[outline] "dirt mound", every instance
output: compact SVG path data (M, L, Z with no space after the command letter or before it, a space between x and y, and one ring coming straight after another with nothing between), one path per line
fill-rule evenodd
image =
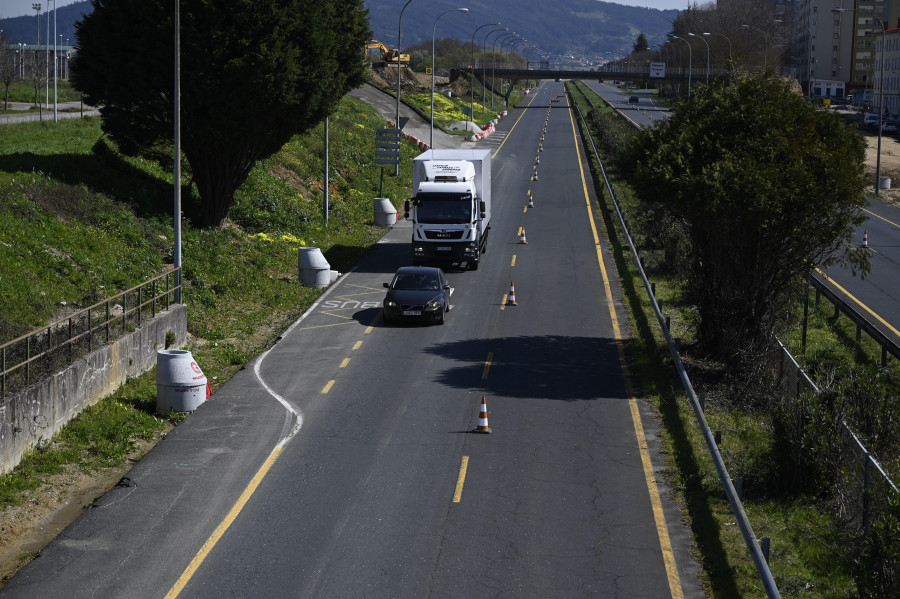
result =
M400 70L400 86L403 94L430 93L432 83L430 75L417 72L407 66L402 66ZM467 79L460 77L435 76L435 93L444 93L449 91L455 96L468 95L471 88ZM370 81L376 86L395 90L397 86L397 68L390 66L373 66Z

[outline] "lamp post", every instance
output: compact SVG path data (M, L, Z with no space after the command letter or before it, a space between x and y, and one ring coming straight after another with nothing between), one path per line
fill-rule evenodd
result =
M491 103L492 111L494 106L495 75L496 59L496 46L498 41L504 37L513 36L513 40L514 39L519 36L514 32L509 32L509 33L500 35L495 38L492 48L492 92ZM502 53L502 48L503 44L501 44L501 55Z
M182 277L181 269L182 265L181 220L181 131L180 120L181 116L180 79L180 46L180 0L175 0L174 31L174 104L173 108L174 142L174 216L173 229L174 239L173 266L175 270L175 303L182 303L182 291L181 287Z
M402 26L402 19L403 13L408 6L413 0L407 0L400 13L398 21L398 35L397 58L397 83L396 106L396 116L395 127L399 130L401 129L399 112L400 110L401 84L400 67L401 69L401 56L402 46L401 42ZM399 160L395 167L395 176L399 176Z
M53 10L54 20L54 66L54 122L58 122L58 97L57 88L58 62L57 58L58 54L57 39L57 5L56 0L54 0L54 12Z
M503 48L505 44L509 43L509 48L508 53L512 53L513 48L518 44L527 43L527 40L519 36L516 36L505 42L501 44L501 55L504 56L504 64L508 64L506 62L507 58L505 56ZM501 95L505 95L503 91L504 84L501 78ZM493 84L493 72L492 74L492 86ZM508 99L507 101L507 108L508 106Z
M767 53L769 42L769 37L767 33L763 30L757 27L752 26L748 24L742 24L741 28L750 30L754 29L760 32L763 36L765 40L764 53L764 71L767 67Z
M807 40L808 50L808 63L807 67L808 85L808 91L807 96L811 99L813 58L812 53L812 33L808 26L798 21L790 24L794 25L798 25L806 29L808 36ZM783 24L786 22L781 19L774 19L773 22L779 24Z
M687 95L690 99L691 89L692 65L692 49L689 42L684 38L674 35L670 36L674 39L678 39L685 42L688 47L689 51L689 62L688 85Z
M484 118L486 99L486 68L483 60L482 69L482 115ZM483 58L486 53L486 43L487 39L491 34L503 31L508 31L508 28L500 28L487 32L483 41Z
M435 40L436 26L439 19L443 16L452 12L468 13L468 8L457 8L448 10L438 15L434 22L433 28L432 45L432 58L431 81L431 108L430 131L430 138L429 147L434 149L434 105L435 83ZM399 63L399 51L398 53L398 65Z
M707 59L706 80L706 85L709 86L710 64L710 48L708 42L704 38L693 33L688 33L688 35L692 37L696 37L702 41L703 41L707 48Z
M478 31L485 27L500 25L500 22L481 25L473 33L471 45L472 51L471 72L471 83L470 90L471 94L470 105L470 115L468 115L473 124L472 130L474 133L474 98L475 76L475 56L474 52L475 48L475 38ZM467 131L468 129L468 120L467 122Z
M732 58L732 44L730 38L729 38L723 34L716 32L703 32L702 35L704 36L717 35L723 37L728 42L729 54L729 63Z
M880 71L879 78L879 112L877 145L876 168L875 184L874 191L876 196L879 196L880 186L880 173L883 119L883 94L885 47L885 30L884 23L880 17L873 11L866 9L842 8L833 8L832 12L836 13L851 12L865 12L871 14L880 25L882 35Z
M38 59L38 54L40 42L40 13L42 6L40 3L32 3L32 9L36 10L37 24L37 40L34 53L33 52L34 66L33 76L35 88L35 104L39 105L38 87L39 82Z

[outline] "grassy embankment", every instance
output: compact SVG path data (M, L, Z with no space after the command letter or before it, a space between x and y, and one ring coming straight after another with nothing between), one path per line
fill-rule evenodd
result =
M326 227L322 215L322 127L291 140L277 155L258 164L237 194L228 225L221 230L203 231L183 225L184 298L188 308L188 331L194 336L190 348L216 389L302 313L322 292L301 287L297 279L297 248L303 245L320 247L333 268L345 272L385 231L373 225L372 199L378 195L380 168L373 165L375 129L385 123L372 109L358 101L346 98L330 121L330 220ZM172 268L172 176L153 161L124 157L103 137L98 119L73 120L0 126L0 297L0 341L10 339L52 320L64 301L70 306L89 304ZM53 441L31 451L13 472L0 477L0 509L33 496L50 475L73 467L94 471L122 463L140 440L154 441L179 419L155 416L155 379L152 371L132 381L76 418ZM401 177L384 176L384 195L399 205L409 193L411 158L419 151L411 144L404 143Z
M846 597L856 592L854 569L858 536L841 525L828 492L783 493L771 484L774 452L778 452L778 435L769 416L742 401L740 386L721 385L707 396L705 415L712 430L724 431L720 448L732 477L745 477L743 504L757 537L771 537L771 568L783 597ZM684 504L695 537L707 587L715 597L762 596L761 585L691 409L675 373L661 332L627 246L623 245L620 225L606 204L602 206L607 228L610 233L637 340L633 357L635 378L642 382L642 395L658 409L665 431L664 440L673 486ZM887 369L879 368L880 350L872 341L855 342L855 328L845 319L836 319L826 301L811 310L806 351L800 360L812 372L846 377L845 390L861 384L875 396L896 402L899 366L892 362ZM642 249L647 274L672 321L672 335L681 339L689 358L697 317L682 279L666 267L664 256ZM618 200L629 217L629 225L641 246L643 208L608 156L602 156ZM693 376L695 389L715 378L695 355ZM785 333L783 341L796 356L800 354L800 330L798 326ZM895 459L886 464L895 481L900 471ZM585 115L590 109L577 92L572 93ZM612 108L601 108L607 119L617 118ZM604 103L583 87L597 107Z
M34 86L29 81L15 81L10 85L8 99L5 93L5 88L0 86L0 114L21 114L23 110L6 110L5 101L33 104L28 110L36 112L41 110L48 112L46 106L41 107L47 99L48 95L47 85L42 84L37 91L38 104L35 103L36 94ZM56 86L56 97L58 102L75 102L81 100L81 95L69 85L68 80L59 79ZM50 109L52 112L54 95L53 82L51 77L49 92Z

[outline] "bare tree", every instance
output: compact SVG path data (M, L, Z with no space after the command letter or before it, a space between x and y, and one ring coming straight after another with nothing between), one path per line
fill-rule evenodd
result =
M15 79L16 73L16 57L15 52L11 47L8 38L4 32L0 31L0 81L4 86L5 90L4 109L8 109L9 97L9 88Z

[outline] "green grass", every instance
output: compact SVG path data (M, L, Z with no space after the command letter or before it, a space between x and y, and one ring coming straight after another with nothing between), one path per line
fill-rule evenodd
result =
M261 351L323 292L299 286L297 275L297 248L303 245L320 247L334 269L346 272L385 232L373 224L372 199L378 195L381 169L373 164L375 129L385 126L382 117L358 100L344 99L329 123L330 159L330 211L327 225L323 215L323 128L293 138L277 155L259 163L237 193L227 226L218 231L200 231L187 224L183 229L184 298L188 308L188 330L198 341L190 348L215 389ZM121 155L102 133L97 118L1 126L0 135L0 292L6 301L0 303L0 342L52 320L63 300L70 306L94 301L130 287L172 267L172 176L157 163ZM155 440L185 415L155 416L155 380L153 371L127 383L117 393L85 411L49 442L29 452L15 471L0 477L0 507L21 502L26 490L38 488L50 475L72 467L90 471L123 463L140 439ZM409 194L412 157L419 153L414 144L403 142L401 176L386 168L383 194L400 207ZM196 201L194 190L182 195L185 202Z

